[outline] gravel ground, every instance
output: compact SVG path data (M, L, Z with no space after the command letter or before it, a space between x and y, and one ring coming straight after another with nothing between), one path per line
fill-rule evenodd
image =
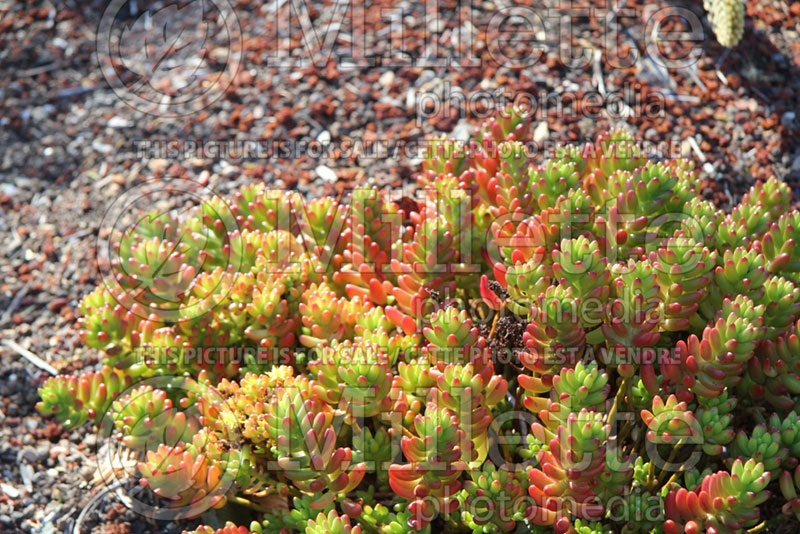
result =
M525 53L523 44L498 48L506 37L495 22L507 3L440 1L442 17L427 17L422 4L380 0L365 11L367 37L361 56L352 52L364 25L344 23L335 38L331 60L311 65L300 23L288 24L291 2L234 2L242 52L238 70L212 62L226 91L194 102L199 111L180 118L169 118L169 105L149 114L128 105L108 83L95 58L95 38L107 2L0 0L0 337L34 353L61 372L97 365L99 355L81 345L75 325L78 300L100 282L96 261L99 226L120 194L146 181L184 178L224 195L243 184L261 181L314 195L337 193L368 178L380 187L400 188L411 184L419 159L406 151L378 155L350 150L353 142L388 144L390 149L418 143L437 131L463 138L500 97L481 101L486 94L550 94L564 106L537 110L536 138L543 143L585 142L612 125L626 124L656 149L693 158L702 170L703 194L727 208L755 181L774 174L800 189L800 3L750 0L744 41L727 55L709 36L691 46L668 42L661 52L674 59L694 50L700 55L692 67L664 69L646 58L647 19L661 5L630 0L619 11L618 57L639 57L623 66L608 51L603 30L608 11L600 0L573 0L573 8L602 8L574 18L571 40L550 26L536 37L546 45L537 62L498 61L498 53ZM179 531L190 524L156 524L137 518L107 494L91 502L97 437L85 429L69 432L35 414L36 388L48 375L6 345L0 346L0 531L112 533ZM272 142L277 153L225 154L217 151L163 156L142 147L171 140L217 146L238 142ZM322 35L336 14L332 2L309 2L309 27ZM602 93L625 102L633 115L593 110L575 102ZM189 200L164 190L147 198L155 206L179 206ZM566 60L558 55L558 45L587 50L588 61ZM169 71L165 85L190 76L185 65ZM271 66L277 52L296 63L292 68ZM701 2L673 4L703 17ZM379 17L391 7L404 13L392 23ZM423 64L420 58L457 58L448 64ZM535 3L537 10L559 7L556 0ZM437 98L445 98L441 111L425 106ZM224 48L218 33L210 43ZM796 522L781 527L797 533Z

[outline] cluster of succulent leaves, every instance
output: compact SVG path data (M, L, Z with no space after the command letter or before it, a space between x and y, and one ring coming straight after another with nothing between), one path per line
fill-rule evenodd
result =
M584 147L563 147L541 164L526 151L529 117L510 108L484 124L473 143L433 140L419 177L417 198L394 198L373 188L353 190L346 197L303 200L298 193L273 191L262 185L245 187L233 199L208 201L180 222L168 214L153 214L116 239L115 276L81 302L80 334L87 345L105 353L104 367L95 373L51 378L41 387L39 409L71 428L89 422L138 454L141 483L185 518L223 507L239 510L240 523L200 527L201 534L475 532L719 534L757 530L765 525L759 506L772 496L786 515L800 517L800 321L800 213L791 209L791 190L777 179L757 184L729 214L700 198L697 174L688 160L652 161L625 131L613 130Z

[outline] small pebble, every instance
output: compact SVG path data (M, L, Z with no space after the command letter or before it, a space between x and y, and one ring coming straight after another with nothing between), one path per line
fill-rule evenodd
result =
M317 141L324 146L327 146L331 141L331 135L329 131L327 130L323 130L317 137Z
M104 143L97 139L91 142L91 146L94 150L103 154L109 154L114 150L112 145Z
M471 124L467 120L463 119L457 123L455 127L451 133L452 137L462 142L467 142L470 138L472 134L473 129Z
M22 464L20 467L20 475L23 481L23 483L27 492L30 493L33 491L33 487L32 480L33 482L34 472L32 466L29 464Z
M4 483L0 483L0 489L4 494L13 499L20 497L20 492L14 487L8 484Z
M107 125L112 128L127 128L133 125L129 120L116 116L109 118Z
M379 77L378 83L385 88L389 88L393 84L395 77L394 71L386 71Z
M533 133L533 139L535 143L540 143L546 140L550 137L550 133L548 125L546 121L540 121L537 125Z
M155 158L148 161L148 168L153 172L159 172L163 171L167 167L169 163L166 159Z
M337 181L337 176L335 172L331 169L325 165L320 165L315 168L315 171L322 180L326 182L333 183Z
M413 110L416 104L416 92L413 88L409 88L406 93L406 97L405 104L407 110Z

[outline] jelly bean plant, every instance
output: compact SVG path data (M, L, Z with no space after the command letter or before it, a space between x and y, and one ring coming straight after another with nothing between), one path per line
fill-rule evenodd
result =
M464 144L444 138L431 140L412 198L365 186L337 198L306 199L294 191L276 191L263 184L244 187L234 197L207 201L182 219L156 212L109 239L114 242L110 276L80 304L79 333L87 346L103 353L103 367L79 376L57 376L41 384L39 410L69 428L87 424L129 453L139 464L129 476L160 510L207 524L196 529L201 534L474 532L714 534L767 531L776 522L800 519L800 222L788 185L774 178L758 184L728 213L701 198L698 174L689 160L652 160L624 130L612 130L588 145L557 148L546 161L530 151L527 113L509 108L480 127L474 140Z

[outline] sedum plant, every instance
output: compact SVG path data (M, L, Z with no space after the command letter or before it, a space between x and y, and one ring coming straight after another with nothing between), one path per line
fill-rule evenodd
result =
M197 534L332 533L409 534L413 533L716 534L767 531L773 524L800 516L800 287L800 253L795 248L800 221L788 186L774 178L756 185L729 214L700 198L693 163L681 160L652 161L625 130L611 130L583 147L560 147L550 159L533 158L525 150L531 120L526 113L509 108L484 124L471 143L434 139L421 167L418 197L398 199L372 186L336 198L303 199L298 193L270 190L266 184L246 186L230 199L206 202L183 218L154 213L120 236L114 276L81 301L79 335L104 360L98 370L50 378L41 385L38 410L69 428L92 424L135 455L145 498L180 518L200 517L217 526L199 526Z

